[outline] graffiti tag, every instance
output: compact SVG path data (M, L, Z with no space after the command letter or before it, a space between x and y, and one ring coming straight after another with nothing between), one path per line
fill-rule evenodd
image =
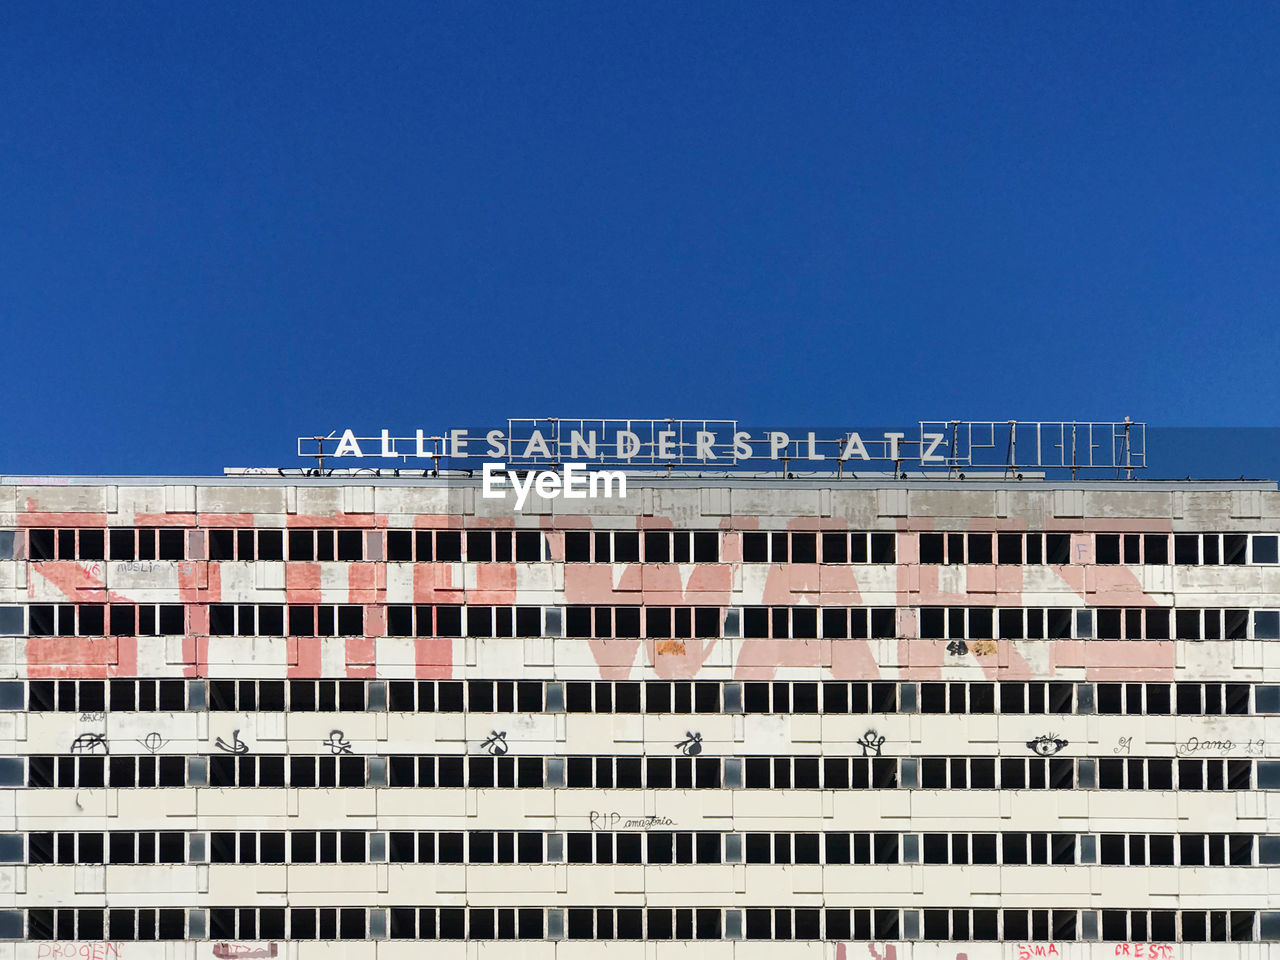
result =
M615 811L606 812L600 811L590 811L588 815L590 829L595 830L634 829L647 830L654 827L670 827L676 825L672 819L658 816L652 816L637 818L626 817Z
M87 942L67 941L38 943L36 958L60 958L82 960L106 960L113 957L120 957L122 944L118 942Z

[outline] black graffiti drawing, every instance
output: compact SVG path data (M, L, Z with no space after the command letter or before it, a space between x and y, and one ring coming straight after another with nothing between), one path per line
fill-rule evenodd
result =
M141 745L150 753L155 754L168 742L157 732L152 731L144 738L136 741Z
M103 733L85 733L76 737L70 745L70 752L74 754L94 753L100 746L103 754L109 754L107 741Z
M216 747L225 752L235 754L244 754L248 752L248 745L239 738L239 728L233 731L233 739L231 744L227 744L221 737L218 737L215 742Z
M1026 742L1027 747L1039 756L1048 757L1056 754L1069 745L1069 740L1057 738L1050 733Z
M347 754L352 754L352 749L350 741L346 740L343 730L336 729L331 731L328 739L320 742L324 745L328 746L332 755Z
M692 732L686 731L686 739L685 739L673 745L680 749L685 756L695 756L702 752L701 732Z
M865 731L863 737L856 741L863 749L863 756L880 756L882 751L882 747L886 740L885 735L879 735L876 730L873 728Z
M508 746L506 742L506 731L491 731L490 735L481 745L491 756L500 756L505 755L508 751Z
M953 656L959 656L968 653L968 647L964 640L952 640L945 649Z

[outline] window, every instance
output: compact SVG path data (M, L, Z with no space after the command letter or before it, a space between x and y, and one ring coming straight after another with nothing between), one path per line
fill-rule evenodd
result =
M572 637L632 637L679 638L719 636L721 631L721 612L719 608L705 607L694 608L636 607L596 607L572 606L565 609L565 635ZM644 615L643 635L641 631L642 610Z
M1201 562L1200 543L1200 536L1195 534L1175 534L1174 539L1174 563L1178 565L1197 565Z
M945 548L946 539L942 533L920 533L919 538L919 558L921 564L944 564L946 555Z
M55 547L56 539L56 531L49 529L30 529L28 535L27 558L32 561L53 560L58 556ZM74 557L74 535L73 533L71 556Z
M101 529L33 529L28 532L28 547L27 558L32 561L51 560L108 560L108 531ZM152 558L138 556L134 529L112 528L111 533L111 559L127 560Z
M293 561L358 561L364 559L364 549L365 531L356 529L332 530L306 530L290 529L288 533L288 547L289 559ZM397 555L403 546L403 542L397 538L395 542ZM273 537L270 549L273 554L276 549L276 542ZM388 559L398 559L390 556L390 536L389 539Z
M693 554L693 561L699 563L714 563L720 561L719 546L720 541L719 534L714 531L696 531L692 534ZM676 531L672 533L673 541L672 557L678 562L687 562L680 559L688 556L683 541L686 534L682 531Z
M1120 536L1113 534L1098 534L1095 538L1095 562L1100 565L1115 565L1121 562Z
M209 629L211 635L268 636L284 636L284 607L279 605L244 605L214 604L209 607Z
M982 564L987 565L993 563L992 535L988 533L981 533L977 534L967 534L967 542L968 564Z
M1280 563L1280 537L1273 535L1253 535L1251 539L1251 559L1254 564L1263 564L1272 565Z
M995 609L988 607L920 607L920 637L932 639L991 639L1047 638L1054 639L1071 637L1071 611L1067 609Z
M351 605L300 605L292 604L288 606L287 617L288 627L287 636L354 636L363 635L364 607ZM275 625L275 614L273 610L271 624ZM211 625L214 606L211 606ZM238 621L242 615L237 614Z
M1043 555L1041 549L1041 539L1038 534L1029 534L1027 540L1027 563L1040 563L1043 556L1043 563L1062 564L1071 562L1071 534L1044 534Z
M890 564L896 561L896 535L892 533L842 532L825 532L821 534L800 531L788 532L745 531L742 535L742 558L744 563L815 563L832 564L867 563Z
M633 532L627 530L621 538L612 531L597 531L592 535L595 549L594 562L614 562L616 557L618 562L622 562L622 555L628 555L632 553L630 540L638 535ZM620 548L615 551L615 547Z
M1269 611L1254 611L1254 630L1253 635L1255 639L1280 639L1280 611L1273 610Z

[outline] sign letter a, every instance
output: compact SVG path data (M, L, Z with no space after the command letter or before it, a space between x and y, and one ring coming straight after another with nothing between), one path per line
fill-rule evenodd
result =
M865 461L870 459L868 454L858 433L851 433L839 459L846 460L857 458Z
M354 435L352 430L348 429L343 434L334 453L336 457L348 456L363 457L364 455Z

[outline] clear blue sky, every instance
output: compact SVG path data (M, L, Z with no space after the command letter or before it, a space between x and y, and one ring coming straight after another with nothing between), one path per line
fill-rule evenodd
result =
M0 317L7 386L0 473L218 472L223 465L293 465L294 437L344 427L411 431L534 416L726 417L753 424L910 424L921 418L1123 418L1178 425L1275 425L1280 391L1280 6L1270 4L532 3L8 3L0 5Z

